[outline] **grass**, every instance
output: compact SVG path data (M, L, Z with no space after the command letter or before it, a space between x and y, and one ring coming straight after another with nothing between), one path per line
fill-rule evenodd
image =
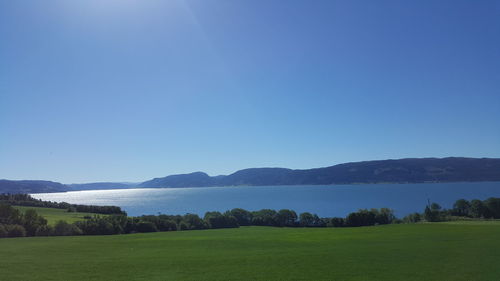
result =
M63 220L69 223L72 223L78 221L84 220L84 216L92 216L96 215L105 216L101 214L88 213L74 212L69 212L65 209L46 208L38 207L16 206L12 206L17 209L19 209L22 213L28 209L35 209L37 213L47 219L49 225L55 225L56 221Z
M0 239L0 280L212 280L356 280L360 281L377 280L437 280L441 281L452 280L465 281L500 280L500 223L473 224L467 223L458 224L431 223L427 224L392 225L354 228L294 228L244 227L237 229L227 229L106 236L43 237Z

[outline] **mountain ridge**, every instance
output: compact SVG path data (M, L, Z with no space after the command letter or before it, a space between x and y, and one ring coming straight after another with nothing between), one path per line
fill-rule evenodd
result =
M500 181L500 158L479 158L449 157L447 158L413 158L378 160L345 163L327 167L308 169L268 168L250 168L237 171L229 175L212 177L204 173L204 185L181 184L177 180L174 185L170 180L175 176L177 179L181 178L190 179L189 175L196 173L169 176L141 183L138 187L160 187L227 186L248 185L252 186L267 185L321 185L363 183L404 183L470 181Z
M467 182L500 181L500 158L482 158L448 157L446 158L411 158L365 161L344 163L326 167L307 169L269 168L251 168L239 170L229 175L210 176L203 172L196 172L185 174L179 174L156 178L138 184L105 182L101 183L74 184L64 185L59 183L46 181L16 181L0 180L0 193L30 193L51 192L129 188L162 188L166 187L173 188L196 187L231 186L301 185L367 184L382 183L415 183L438 182Z

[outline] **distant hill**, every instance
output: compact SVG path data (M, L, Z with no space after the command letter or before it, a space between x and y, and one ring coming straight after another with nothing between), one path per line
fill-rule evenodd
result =
M217 184L217 177L211 177L205 173L201 172L195 172L188 174L172 175L161 178L156 178L149 181L144 182L138 185L140 187L202 187L213 186Z
M0 193L39 193L60 192L67 191L67 186L60 183L50 181L34 180L21 180L17 181L5 180L0 180Z
M411 183L434 182L453 182L500 181L500 159L486 158L465 158L452 157L448 158L411 158L405 159L369 161L348 163L322 168L299 170L280 168L254 168L241 170L226 176L211 177L204 173L200 172L189 174L167 176L163 178L156 178L138 185L142 187L183 187L228 186L247 185L252 186L275 185L320 185L362 183Z
M316 185L386 183L414 183L437 182L465 182L500 181L500 159L492 158L467 158L451 157L449 158L413 158L393 160L382 160L347 163L323 168L297 170L282 168L253 168L240 170L232 174L212 177L202 172L197 172L188 174L172 175L160 178L156 178L139 184L127 183L112 183L108 182L100 183L75 184L65 185L59 183L47 181L18 181L0 180L0 193L33 193L104 189L114 189L140 187L156 188L165 187L179 188L188 187L233 186L300 185Z

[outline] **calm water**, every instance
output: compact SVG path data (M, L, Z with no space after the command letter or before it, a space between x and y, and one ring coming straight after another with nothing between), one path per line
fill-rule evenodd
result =
M398 216L403 216L409 213L423 210L428 198L447 208L451 207L454 201L461 198L470 199L485 199L489 197L500 197L500 182L485 182L481 183L451 183L429 184L385 184L363 185L307 186L277 186L243 187L180 188L99 190L56 193L33 194L33 197L46 200L79 204L108 205L120 206L130 215L135 216L145 214L177 214L194 213L202 215L207 211L223 211L237 207L249 210L256 210L265 208L276 209L288 208L300 212L308 211L325 217L334 216L342 216L361 208L373 208L388 207L394 209Z

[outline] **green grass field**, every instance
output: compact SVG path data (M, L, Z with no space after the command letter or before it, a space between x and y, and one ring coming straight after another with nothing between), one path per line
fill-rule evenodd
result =
M244 227L237 229L228 229L106 236L41 237L0 239L0 280L210 280L384 280L455 280L472 281L487 280L500 281L500 224L488 222L483 224L473 223L451 224L447 223L394 225L354 228L294 228Z
M46 208L36 207L16 206L12 206L23 212L28 209L35 209L37 213L47 219L49 225L54 225L58 220L63 220L69 223L72 223L78 221L84 220L84 216L91 216L98 215L103 216L105 215L91 213L69 212L65 209Z

